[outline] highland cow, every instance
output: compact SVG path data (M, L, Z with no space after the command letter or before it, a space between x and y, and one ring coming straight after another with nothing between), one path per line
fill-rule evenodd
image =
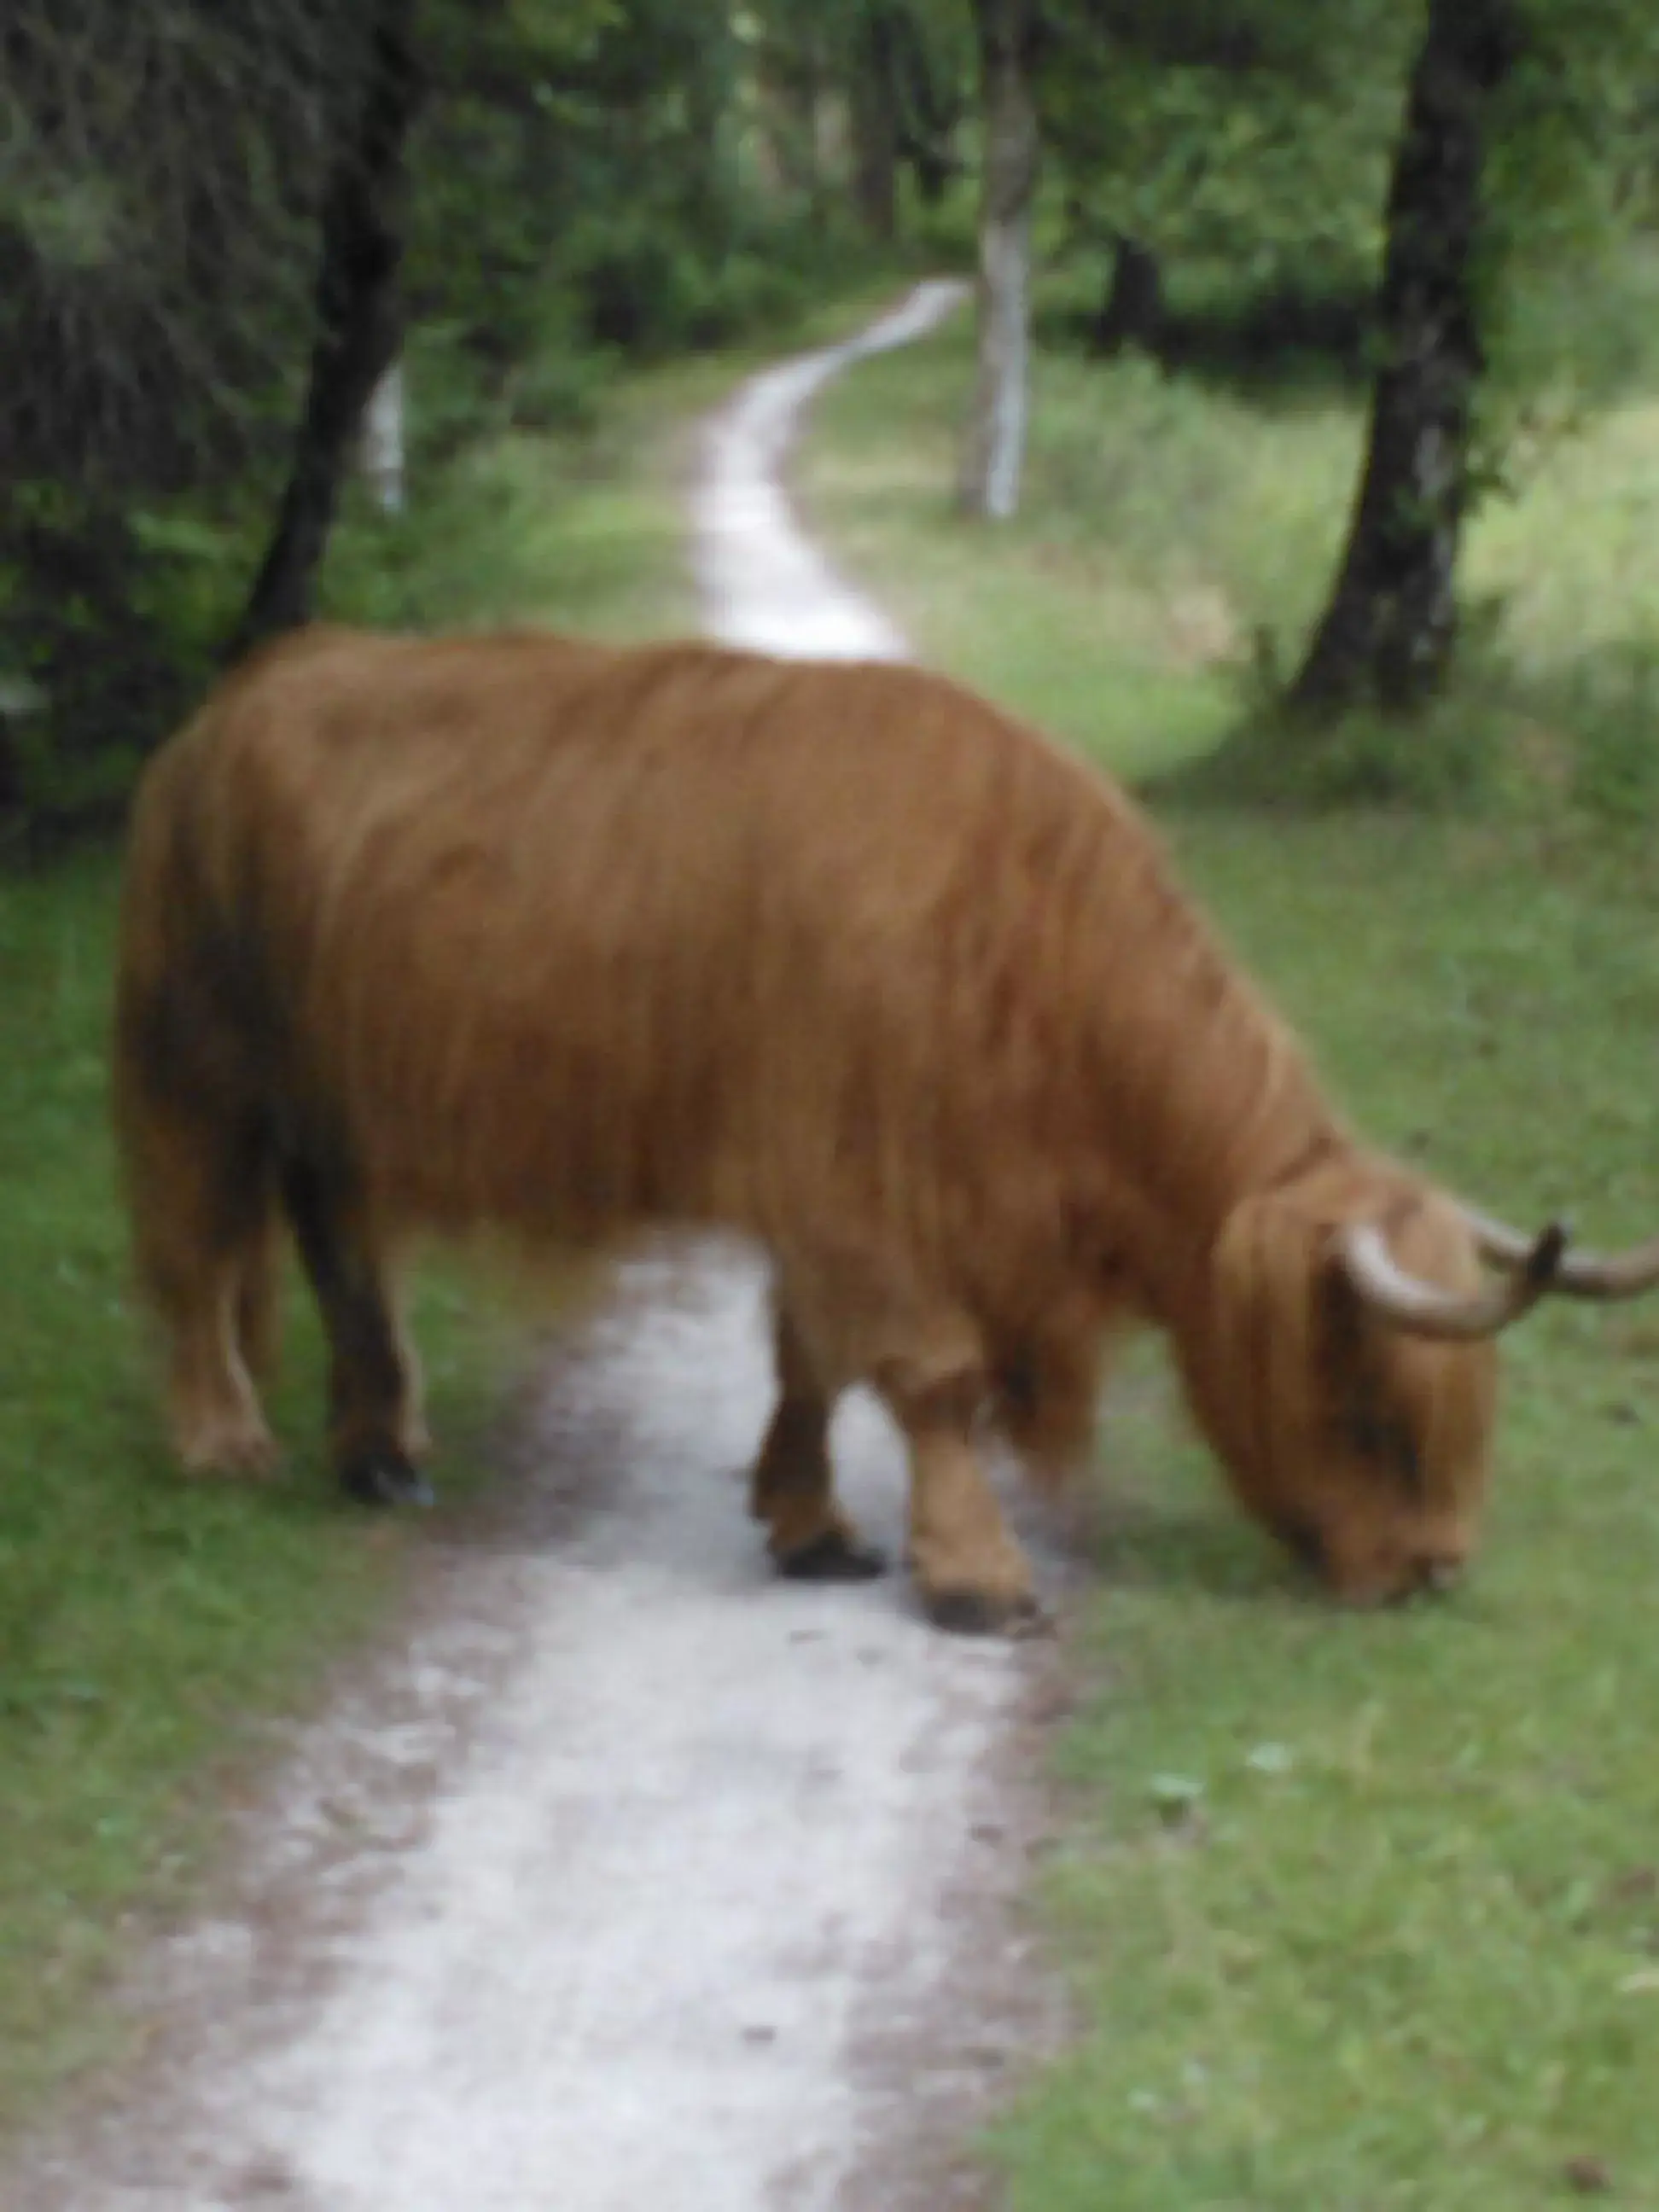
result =
M527 634L421 641L315 629L268 648L229 678L148 769L136 807L123 914L115 1055L118 1123L143 1293L161 1325L173 1443L186 1468L256 1474L274 1459L256 1388L269 1354L277 1230L287 1222L319 1304L331 1347L331 1453L347 1491L372 1502L424 1494L419 1383L389 1277L408 1235L505 1229L532 1249L597 1248L657 1225L739 1232L770 1256L781 1395L753 1475L751 1504L785 1574L853 1578L880 1565L836 1500L826 1442L832 1401L857 1381L881 1394L909 1447L911 1565L927 1609L945 1626L1013 1629L1034 1615L1030 1575L981 1471L981 1427L1000 1426L1038 1470L1061 1471L1086 1446L1109 1340L1136 1320L1167 1332L1194 1413L1244 1505L1349 1599L1377 1601L1450 1579L1469 1551L1488 1474L1498 1329L1549 1290L1618 1295L1659 1276L1653 1252L1606 1264L1566 1256L1560 1231L1516 1239L1356 1141L1323 1097L1295 1039L1222 951L1125 795L1013 718L940 677L897 666L794 664L694 644L623 650Z

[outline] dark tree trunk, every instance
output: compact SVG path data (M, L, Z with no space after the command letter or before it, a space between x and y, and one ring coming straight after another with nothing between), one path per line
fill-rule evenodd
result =
M942 143L912 135L902 138L900 150L915 179L917 193L922 205L931 210L939 207L947 186L956 172L956 162Z
M1393 710L1410 709L1433 694L1444 676L1456 635L1455 566L1468 499L1471 406L1484 362L1476 313L1472 264L1480 222L1483 143L1491 100L1516 62L1520 40L1512 0L1433 0L1425 40L1414 66L1388 204L1388 240L1378 316L1382 360L1373 388L1368 454L1338 582L1290 697L1293 707L1320 718L1368 697Z
M897 150L900 161L910 168L920 199L928 209L938 206L959 165L953 145L953 135L961 118L961 107L954 90L938 77L913 12L902 9L887 18L897 112Z
M1030 217L1039 164L1040 138L1032 82L1038 36L1037 0L975 0L985 125L980 234L977 378L959 483L959 502L965 514L984 519L1006 520L1017 511L1024 444L1029 367L1029 310L1031 253Z
M796 120L802 164L804 186L812 228L821 237L830 231L832 217L833 195L826 175L821 113L824 104L824 72L820 58L815 51L806 60L796 94Z
M258 641L309 620L316 575L332 521L341 483L351 465L368 401L399 348L398 276L403 247L404 152L418 89L411 30L413 0L379 0L368 45L358 126L339 155L323 211L321 259L316 298L318 332L289 483L270 547L228 653L237 659Z
M878 6L868 9L862 21L853 79L850 116L854 158L854 198L865 228L879 241L890 242L896 235L899 118L893 43L886 12Z
M1090 350L1101 356L1115 354L1131 345L1154 349L1162 333L1164 309L1161 265L1155 253L1135 240L1120 234L1115 238L1111 277L1090 332Z

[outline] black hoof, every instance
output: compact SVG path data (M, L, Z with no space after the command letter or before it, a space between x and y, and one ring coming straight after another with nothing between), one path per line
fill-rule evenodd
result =
M1012 1600L994 1598L979 1591L963 1590L936 1593L925 1598L927 1614L934 1626L950 1633L974 1636L1000 1636L1012 1640L1022 1640L1052 1633L1053 1621L1034 1597L1025 1595Z
M777 1560L778 1571L785 1578L832 1583L861 1582L876 1578L886 1571L886 1558L878 1547L849 1538L840 1531L828 1528L802 1548Z
M365 1454L343 1465L340 1474L341 1487L346 1494L358 1503L374 1507L410 1506L430 1507L435 1501L432 1486L418 1468L398 1453L389 1450Z

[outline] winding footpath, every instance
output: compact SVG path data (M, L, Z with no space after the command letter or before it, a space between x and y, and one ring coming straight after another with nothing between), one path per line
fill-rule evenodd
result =
M489 1516L436 1515L414 1622L310 1724L275 1744L269 1779L240 1815L239 1866L205 1917L162 1943L131 1994L148 2051L121 2089L0 2191L9 2212L940 2212L981 2201L954 2148L1054 2024L1054 1999L1035 1971L1016 1909L1035 1835L1026 1712L1047 1694L1052 1650L945 1638L922 1625L902 1577L826 1589L773 1580L744 1509L744 1482L772 1396L759 1270L745 1253L705 1248L630 1263L611 1302L560 1349L518 1429L511 1495ZM859 355L917 335L956 305L956 288L928 285L860 338L752 379L711 428L695 512L699 576L711 632L781 652L896 657L903 641L800 537L778 476L806 398ZM902 1465L896 1436L871 1401L844 1405L834 1442L853 1510L896 1557L902 1549Z

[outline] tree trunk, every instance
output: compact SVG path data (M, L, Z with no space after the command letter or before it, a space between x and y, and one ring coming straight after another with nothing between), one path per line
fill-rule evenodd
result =
M964 513L981 519L1006 520L1017 510L1024 441L1028 383L1030 214L1041 149L1031 80L1037 32L1036 0L975 0L985 125L978 291L978 375L959 483L959 502Z
M406 482L406 399L404 362L401 354L395 356L375 385L364 410L360 449L360 465L379 507L387 514L401 514L404 506Z
M1516 62L1520 38L1512 0L1435 0L1413 74L1388 204L1388 240L1379 311L1382 360L1373 387L1368 453L1342 565L1328 608L1291 694L1291 706L1319 719L1367 697L1392 710L1407 710L1431 696L1443 678L1456 634L1455 567L1469 485L1469 441L1473 399L1484 364L1470 265L1482 216L1481 162L1490 101Z
M943 202L946 190L957 167L944 142L907 131L901 133L900 156L911 170L919 199L927 210L937 210Z
M258 641L309 620L315 580L344 476L371 397L397 353L401 335L397 278L403 250L404 150L418 90L411 30L413 0L379 0L369 40L359 123L353 139L341 150L323 211L321 261L316 296L318 326L307 392L286 494L270 547L228 653L237 659Z
M1155 253L1135 240L1119 233L1115 238L1112 270L1109 285L1090 331L1090 349L1097 356L1107 356L1130 346L1154 349L1163 329L1164 313L1162 267Z
M937 71L913 9L902 8L886 16L896 111L896 144L899 161L911 170L920 201L929 209L938 207L959 166L953 139L962 113L956 87Z
M871 6L860 24L850 99L850 121L854 161L854 199L866 232L880 241L891 242L898 229L896 184L899 125L893 48L886 14L880 6Z

